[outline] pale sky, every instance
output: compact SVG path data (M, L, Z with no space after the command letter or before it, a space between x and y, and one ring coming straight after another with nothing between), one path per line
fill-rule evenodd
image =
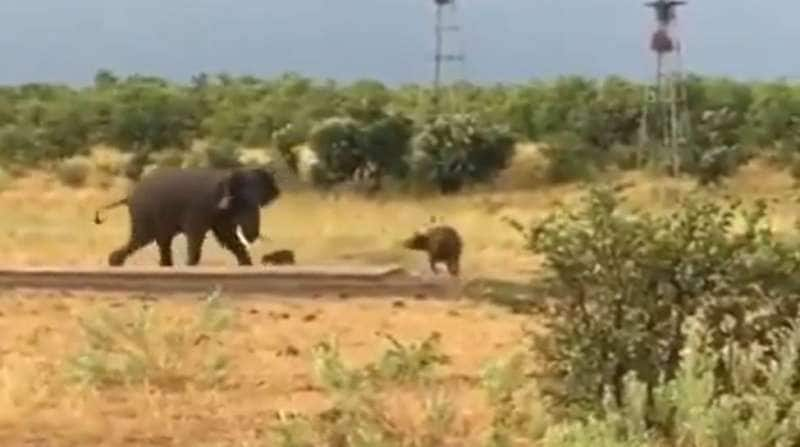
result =
M291 70L308 76L346 81L362 78L375 78L391 84L431 80L433 50L433 0L0 0L0 84L40 81L87 84L99 68L108 68L122 74L138 72L187 82L194 73L226 71L235 75L273 76ZM655 14L638 0L456 0L463 30L460 35L467 58L462 74L473 82L515 82L567 74L598 76L614 74L640 79L651 74L653 61L647 50L647 41ZM800 77L800 55L794 51L800 41L800 3L796 0L692 0L678 11L684 43L686 67L696 72L747 79L757 78Z

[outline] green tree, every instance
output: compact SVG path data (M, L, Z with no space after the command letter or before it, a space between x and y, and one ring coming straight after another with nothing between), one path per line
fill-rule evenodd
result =
M168 148L187 149L191 143L196 133L197 125L197 118L194 113L194 103L187 95L179 90L151 85L146 83L122 86L115 94L114 104L109 123L109 142L126 151L156 151Z
M434 185L443 193L453 193L461 190L465 185L489 181L501 170L505 168L514 154L515 139L508 129L495 125L488 125L472 115L464 114L457 114L448 116L441 116L424 124L412 143L413 151L411 159L411 168L415 178Z

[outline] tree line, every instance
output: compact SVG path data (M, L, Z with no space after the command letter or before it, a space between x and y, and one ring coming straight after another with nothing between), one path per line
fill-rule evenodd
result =
M0 159L3 163L30 166L82 154L95 144L108 144L133 155L142 164L161 151L186 151L197 139L212 142L217 154L208 158L224 164L239 147L262 147L276 149L291 170L300 170L297 146L306 143L318 159L311 176L321 186L358 178L369 178L377 189L386 178L423 180L444 192L457 191L467 184L485 182L508 163L517 141L547 142L548 174L554 182L585 176L611 164L624 169L652 162L654 150L643 155L636 147L644 95L643 85L618 77L592 79L575 76L516 84L481 86L465 83L453 84L445 93L444 110L435 110L431 88L414 84L391 88L371 79L346 84L316 80L291 73L270 79L200 74L183 84L143 75L122 77L101 69L91 86L80 88L51 84L30 84L0 87ZM692 133L690 143L683 148L684 170L708 182L726 174L759 149L793 159L800 140L800 87L787 81L747 82L691 75L684 81Z

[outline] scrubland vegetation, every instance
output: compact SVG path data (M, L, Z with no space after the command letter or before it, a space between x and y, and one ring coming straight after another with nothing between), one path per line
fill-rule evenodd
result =
M800 442L799 248L795 178L800 174L800 87L787 82L750 83L695 77L686 80L693 135L682 151L682 173L670 177L662 147L637 147L642 87L616 77L600 81L570 77L549 82L487 87L455 85L444 114L433 114L430 90L415 85L390 89L370 80L343 86L290 75L268 80L199 75L187 86L140 76L123 79L102 70L88 89L38 85L0 88L0 248L9 264L99 265L127 232L125 213L111 213L104 227L91 225L93 207L123 194L128 184L155 166L220 166L269 163L288 193L264 212L265 244L296 249L299 262L393 262L424 269L424 259L399 247L399 241L434 214L459 229L465 241L463 297L450 303L396 299L238 301L220 289L201 297L33 295L4 292L0 305L0 327L7 341L0 353L0 439L8 445L382 446L793 446ZM210 244L204 263L230 263L227 255ZM153 247L133 257L132 263L154 263Z
M664 168L665 152L655 147L641 148L636 145L642 111L643 86L615 77L600 80L566 77L547 82L490 86L455 84L447 93L444 109L435 114L430 88L413 85L389 88L375 81L366 80L343 85L289 74L273 79L199 74L187 85L139 75L121 78L108 71L99 71L92 86L78 89L57 85L32 84L0 88L0 156L11 175L32 166L51 166L67 184L80 185L87 172L85 154L98 144L113 147L127 155L123 166L104 166L109 174L121 174L136 180L150 165L204 165L227 166L267 159L290 179L296 174L324 190L341 183L359 183L368 193L383 190L458 192L473 185L491 183L514 155L514 142L540 142L548 164L540 174L553 183L590 178L612 169ZM752 83L690 75L685 82L692 135L682 148L682 172L712 184L754 156L766 157L795 172L800 106L800 88L787 81ZM245 148L260 148L258 157L244 157Z

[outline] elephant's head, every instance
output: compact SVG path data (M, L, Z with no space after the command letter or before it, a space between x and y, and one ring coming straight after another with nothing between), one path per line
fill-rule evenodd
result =
M251 243L259 238L260 228L260 208L267 205L277 199L281 194L272 173L262 168L243 168L231 171L222 181L222 197L218 204L219 209L227 211L233 218L237 227L241 228L244 237Z

